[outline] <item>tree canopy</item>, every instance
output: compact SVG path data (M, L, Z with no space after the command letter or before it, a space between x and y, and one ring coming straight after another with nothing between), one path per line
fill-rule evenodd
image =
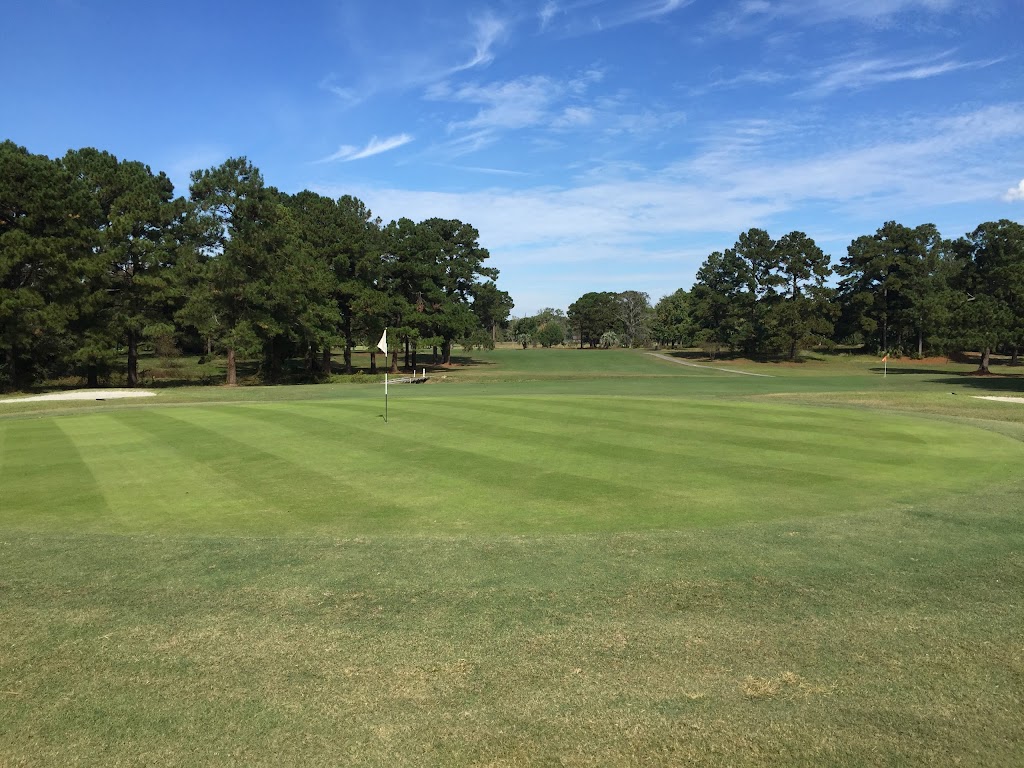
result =
M309 373L330 373L332 346L343 347L343 371L352 373L352 348L376 341L385 325L407 349L421 343L441 347L444 362L450 361L452 343L485 332L491 338L506 321L513 305L510 295L497 286L498 270L486 265L489 255L475 227L463 221L433 218L418 223L405 218L385 225L360 200L347 194L334 200L307 190L291 195L266 185L258 168L243 156L192 173L188 197L176 197L167 175L92 148L72 151L56 161L5 141L0 147L0 387L26 387L45 378L78 373L94 386L127 356L124 374L128 386L139 384L138 357L141 343L195 346L227 355L227 384L238 382L237 358L257 359L264 380L280 379L288 360L302 358Z

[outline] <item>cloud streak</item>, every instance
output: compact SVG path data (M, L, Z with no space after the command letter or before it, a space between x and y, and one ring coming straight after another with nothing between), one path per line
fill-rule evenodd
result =
M413 141L414 137L405 133L382 139L375 136L362 148L350 145L343 145L334 153L317 161L319 163L328 163L338 161L348 162L367 158L390 151Z
M816 71L812 76L817 81L797 95L826 96L841 90L861 90L878 85L909 80L922 80L961 70L981 69L998 63L1004 59L961 61L952 58L952 52L944 52L935 56L926 56L899 59L889 58L849 57Z

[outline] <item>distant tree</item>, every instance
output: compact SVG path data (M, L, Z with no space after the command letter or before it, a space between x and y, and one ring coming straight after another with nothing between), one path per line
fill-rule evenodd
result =
M524 350L533 342L538 329L537 317L533 316L516 318L511 321L510 325L512 334L515 341L521 345Z
M752 311L750 306L752 299L748 287L752 279L748 262L732 249L728 249L724 252L712 252L699 269L690 294L690 310L695 329L695 340L705 345L712 357L724 347L735 349L743 346L750 337Z
M962 266L954 284L964 293L956 312L957 340L961 349L977 349L981 352L979 372L990 373L991 354L999 345L1014 346L1020 344L1024 317L1024 225L1005 219L995 222L987 222L954 243L954 254Z
M937 337L948 320L947 309L949 305L948 282L953 269L948 254L950 245L941 238L933 225L928 224L913 228L889 220L872 235L859 237L852 241L835 271L842 276L837 289L841 310L840 327L845 335L861 332L879 351L901 350L913 342L922 353L926 337Z
M918 246L913 258L908 266L913 276L907 283L905 290L907 301L906 321L916 338L916 350L918 357L923 356L926 348L948 348L948 339L951 330L952 310L960 301L952 282L959 268L953 255L951 242L941 236L933 224L925 224L914 229Z
M752 228L739 235L731 251L732 257L742 263L742 267L737 266L737 278L744 280L744 289L736 291L734 301L738 302L737 312L743 316L743 322L738 324L733 343L750 355L767 354L777 343L776 317L773 312L779 298L778 287L785 284L786 279L778 274L779 260L778 245L764 229Z
M654 308L651 332L654 339L658 344L668 345L674 348L678 344L683 343L691 338L692 334L690 315L690 295L685 289L679 289L673 293L660 299Z
M514 302L508 293L499 289L493 279L480 283L476 283L472 289L472 309L482 328L488 330L491 335L492 342L497 341L497 329L508 325L510 313L514 306Z
M469 304L481 278L497 279L498 270L482 265L489 257L488 251L479 244L479 233L474 227L461 221L432 218L418 225L428 234L428 242L430 270L424 298L431 303L433 310L431 321L433 333L442 339L442 364L450 364L452 340L469 335L478 324Z
M116 358L115 346L123 343L127 352L127 385L138 385L138 349L143 339L173 334L167 272L175 249L174 226L184 210L184 200L173 201L173 185L164 173L155 176L143 163L119 160L109 153L88 148L69 152L60 161L70 174L81 180L95 200L95 219L90 223L96 234L94 253L97 267L89 284L91 296L79 317L84 341L76 354L88 373L90 384L95 385L97 370L112 367Z
M562 344L565 338L565 329L560 323L553 321L548 321L537 330L536 335L536 339L543 347L548 348Z
M782 237L775 246L777 264L776 273L781 291L777 301L773 302L774 327L789 359L794 361L799 349L825 342L832 334L834 317L837 311L831 292L826 286L826 280L831 274L830 257L821 250L812 239L802 232L794 231Z
M649 295L644 292L630 290L619 293L617 297L619 310L619 321L622 332L622 340L624 345L630 347L645 343L648 338L652 314Z
M614 331L619 327L620 317L618 294L610 292L590 292L581 297L569 307L568 318L570 326L574 332L579 334L580 348L585 344L595 347L599 345L602 335L609 331Z
M89 225L97 214L96 203L86 187L61 165L42 155L35 155L9 141L0 142L0 388L24 388L43 377L60 371L74 350L67 331L85 294L95 263L92 259L97 234Z
M200 248L201 256L196 275L199 280L179 316L193 323L200 323L227 352L227 386L237 385L237 353L257 354L264 348L258 329L264 332L263 338L277 330L276 323L267 311L276 247L282 245L279 228L275 228L276 202L264 186L261 174L245 157L229 159L217 167L193 172L190 189L193 215L202 239ZM200 315L208 312L210 317L201 319Z

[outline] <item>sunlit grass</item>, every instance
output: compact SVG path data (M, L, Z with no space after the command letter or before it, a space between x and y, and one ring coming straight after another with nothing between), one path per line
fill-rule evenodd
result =
M147 401L0 407L0 763L35 765L658 765L1019 765L1022 761L1024 533L1022 407L974 399L969 394L1015 394L1016 379L962 379L955 368L880 377L865 361L825 360L768 379L686 368L631 352L588 352L558 373L572 351L506 350L426 385L393 388L388 425L378 385L170 389Z

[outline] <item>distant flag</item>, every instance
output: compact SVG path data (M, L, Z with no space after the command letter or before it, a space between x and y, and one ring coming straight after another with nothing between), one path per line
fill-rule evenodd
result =
M388 374L385 367L384 394L385 392L385 411L384 418L386 424L388 420ZM387 337L387 330L385 328L379 341L377 347L386 355L388 354Z
M887 353L883 356L882 361L883 362L887 362L889 356Z
M883 365L883 376L887 376L887 363L889 356L887 352L883 357L882 359Z

